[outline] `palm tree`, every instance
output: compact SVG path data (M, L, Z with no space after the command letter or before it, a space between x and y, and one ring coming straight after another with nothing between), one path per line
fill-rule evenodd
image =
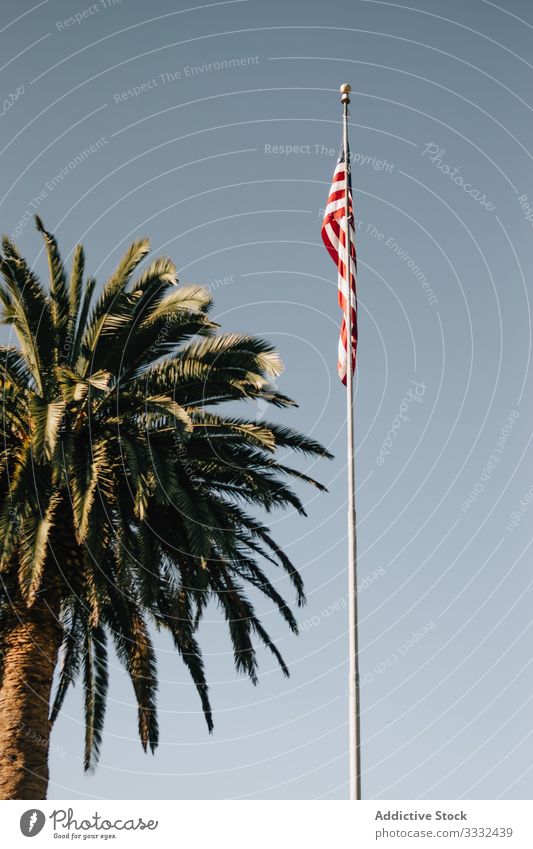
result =
M72 681L83 680L85 719L84 767L93 770L100 750L108 685L108 645L112 645L131 680L138 708L138 729L143 748L154 750L158 742L156 659L150 634L154 628L168 633L193 679L210 731L212 716L197 630L207 604L215 599L227 620L237 670L257 681L256 644L265 644L287 676L287 666L254 610L245 589L258 590L275 605L293 633L298 630L294 615L263 567L278 566L290 577L299 606L304 600L301 576L250 508L289 507L304 515L303 505L286 481L292 478L323 486L279 460L278 449L291 449L312 456L330 456L319 443L283 426L228 415L226 402L256 398L282 408L294 403L271 385L281 369L281 360L268 342L248 336L219 333L209 314L211 299L204 287L179 285L172 260L158 257L133 283L132 275L150 249L147 239L134 242L95 300L95 278L84 279L84 249L78 245L68 274L54 238L37 218L49 264L49 291L45 290L11 241L2 239L0 298L3 323L13 325L19 347L2 346L2 449L0 464L0 798L37 799L47 796L49 733Z

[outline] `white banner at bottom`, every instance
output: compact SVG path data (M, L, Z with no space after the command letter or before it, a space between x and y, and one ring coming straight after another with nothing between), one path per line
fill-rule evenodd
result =
M415 849L482 846L497 849L533 849L533 822L531 801L362 801L163 801L145 800L105 801L40 801L36 803L13 801L0 801L0 822L3 847L28 846L28 840L35 838L35 848L66 844L95 845L165 847L194 846L200 849L230 846L234 849L280 849L291 845L305 849L391 847Z

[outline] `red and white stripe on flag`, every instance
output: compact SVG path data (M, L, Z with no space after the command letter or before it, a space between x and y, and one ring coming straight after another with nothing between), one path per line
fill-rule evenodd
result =
M351 350L352 374L355 369L357 332L356 256L352 192L350 174L346 167L346 158L342 150L335 170L326 208L321 231L323 241L338 270L338 301L343 313L338 352L338 373L342 382L346 385L347 377L348 348L347 311L349 301L351 305ZM346 233L348 225L350 236L350 262L348 262ZM349 204L348 221L346 214L346 183L347 179Z

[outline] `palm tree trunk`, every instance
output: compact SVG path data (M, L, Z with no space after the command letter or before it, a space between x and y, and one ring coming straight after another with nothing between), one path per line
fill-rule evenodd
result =
M1 638L2 658L2 675L0 685L0 799L46 799L49 772L48 766L49 740L50 736L49 705L53 676L61 640L61 629L59 621L59 597L52 592L42 594L30 609L19 599L14 603L9 622L5 624Z

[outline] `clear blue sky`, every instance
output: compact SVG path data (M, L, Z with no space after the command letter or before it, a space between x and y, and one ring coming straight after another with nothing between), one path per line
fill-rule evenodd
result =
M121 671L114 669L101 763L94 777L82 772L82 717L79 687L68 700L53 735L51 798L345 798L347 794L347 655L344 392L335 375L338 322L335 270L320 241L320 222L340 140L338 85L345 80L353 85L351 129L359 252L360 347L356 403L362 669L364 796L388 798L530 798L533 788L531 590L532 505L530 319L533 195L531 82L533 10L526 0L382 2L378 0L333 0L329 3L255 0L222 3L56 0L2 3L1 50L1 145L0 230L15 234L24 253L42 268L38 234L26 220L36 207L67 253L79 239L86 245L89 266L102 280L133 236L151 235L154 250L174 257L183 279L212 286L217 318L225 328L264 334L278 345L287 367L278 387L301 402L298 410L277 417L319 437L337 456L312 471L330 486L328 496L306 491L309 519L283 513L273 519L274 530L304 574L309 600L300 638L290 637L267 606L263 613L292 669L288 683L265 654L257 689L233 673L228 639L215 609L202 631L216 719L216 732L210 739L185 671L166 643L160 645L161 744L155 757L144 756L137 738L132 692Z

